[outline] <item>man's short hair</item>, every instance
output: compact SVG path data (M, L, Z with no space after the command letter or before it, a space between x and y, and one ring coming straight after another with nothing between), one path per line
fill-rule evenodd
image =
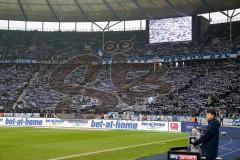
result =
M214 117L216 116L216 111L213 109L208 109L206 113L209 113L215 116Z

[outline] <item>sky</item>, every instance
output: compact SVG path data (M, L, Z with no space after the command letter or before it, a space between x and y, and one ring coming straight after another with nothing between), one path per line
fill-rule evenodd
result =
M90 22L66 23L65 22L60 24L61 31L74 31L75 29L82 32L87 31L101 31L101 29L96 25ZM55 22L44 22L44 24L41 23L43 22L27 22L27 30L35 30L42 31L42 24L44 28L43 32L44 31L55 31L59 30L59 23ZM146 26L146 21L144 20L136 20L134 21L125 21L125 30L145 30ZM221 13L219 12L215 12L210 14L211 22L209 23L222 23L227 22L227 17ZM9 29L12 30L25 30L25 21L9 21ZM111 31L120 31L124 30L124 22L121 22L116 25L110 28ZM0 20L0 29L8 29L8 21L4 20ZM106 26L107 22L96 22L99 26L103 28ZM240 14L233 18L233 21L239 21L240 19ZM208 19L209 19L209 14L207 13L205 14L199 14L201 15ZM240 12L240 9L235 9L235 14ZM234 10L229 10L229 14L231 15L233 11ZM117 23L118 22L110 22L110 25ZM223 12L227 13L227 10Z

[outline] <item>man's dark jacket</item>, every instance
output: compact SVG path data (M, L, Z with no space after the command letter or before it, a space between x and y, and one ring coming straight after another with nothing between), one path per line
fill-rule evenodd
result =
M216 158L218 154L219 135L219 131L220 123L217 119L213 118L215 119L209 121L208 124L208 125L205 131L199 139L194 142L194 144L195 146L201 144L202 142L202 151L203 155L207 157L208 158Z

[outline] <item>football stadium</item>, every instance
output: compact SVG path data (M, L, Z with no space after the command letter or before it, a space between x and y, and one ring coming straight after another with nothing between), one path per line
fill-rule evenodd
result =
M240 0L235 0L0 0L0 160L240 160Z

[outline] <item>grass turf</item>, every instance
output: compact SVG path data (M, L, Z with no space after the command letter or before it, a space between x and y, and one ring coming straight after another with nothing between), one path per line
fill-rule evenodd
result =
M97 130L74 130L58 129L36 128L5 128L0 127L0 160L47 160L62 157L87 153L102 151L104 152L94 153L87 155L81 155L70 158L66 158L66 160L133 160L142 157L161 153L167 151L170 147L186 146L187 142L187 138L179 140L174 140L177 139L187 137L187 135L182 133L156 132L134 131L127 131L113 130L109 131ZM127 148L119 149L115 148L119 148L155 142L170 140L174 141L171 141ZM103 151L111 149L113 151Z

